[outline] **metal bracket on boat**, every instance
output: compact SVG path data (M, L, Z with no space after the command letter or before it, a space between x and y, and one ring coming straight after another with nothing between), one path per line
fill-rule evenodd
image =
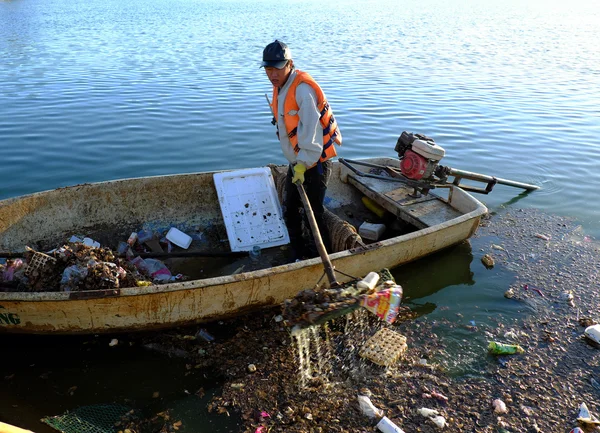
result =
M496 184L500 184L524 189L530 191L539 189L538 186L510 180L482 174L456 169L450 167L442 166L437 167L434 174L423 180L413 180L408 178L401 173L399 169L393 167L340 158L338 161L358 175L387 181L400 182L415 189L410 195L417 198L421 196L421 193L427 195L429 190L437 188L448 188L452 186L457 186L466 191L484 194L489 194L493 189ZM357 169L352 165L360 165L380 170L384 175L366 173ZM462 179L485 183L485 188L478 187L461 183ZM450 176L455 177L452 182L447 181Z
M340 158L339 162L351 170L351 171L360 176L378 179L386 181L399 182L414 188L413 197L420 197L421 193L427 195L430 189L435 189L436 185L433 184L429 182L417 181L409 179L402 175L398 170L393 167L359 161ZM352 165L359 165L380 170L387 175L382 175L363 172ZM444 185L437 185L439 187Z

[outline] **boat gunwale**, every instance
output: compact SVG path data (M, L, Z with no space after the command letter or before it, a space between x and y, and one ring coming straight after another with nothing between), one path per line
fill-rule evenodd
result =
M116 294L112 296L108 295L106 290L93 290L73 292L0 292L0 301L25 301L29 302L58 301L89 300L111 297L140 296L162 294L184 290L191 290L225 285L243 281L269 277L294 271L319 264L322 260L317 257L301 261L238 274L186 281L161 285L153 285L145 287L127 287L113 290ZM480 217L487 213L487 207L478 200L459 187L452 185L450 189L450 202L454 193L458 193L475 205L474 209L455 218L406 234L387 239L370 244L365 247L359 247L334 253L329 255L333 265L337 261L353 256L366 254L371 250L385 248L436 232ZM174 175L161 175L152 177L177 176L185 176L191 174L178 174ZM469 238L474 233L475 227L465 238ZM123 180L100 182L104 183L125 181ZM73 293L86 294L81 296L73 296Z

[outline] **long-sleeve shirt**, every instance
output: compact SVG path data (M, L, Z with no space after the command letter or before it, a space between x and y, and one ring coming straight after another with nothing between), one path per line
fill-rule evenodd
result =
M323 131L320 121L320 113L317 107L317 99L315 91L309 84L302 83L296 87L296 98L299 108L298 114L299 118L297 133L299 152L296 154L287 135L284 119L284 106L285 100L288 90L296 76L296 70L293 70L283 87L279 89L278 98L278 123L279 137L283 154L290 163L294 164L298 162L310 167L317 163L323 150Z

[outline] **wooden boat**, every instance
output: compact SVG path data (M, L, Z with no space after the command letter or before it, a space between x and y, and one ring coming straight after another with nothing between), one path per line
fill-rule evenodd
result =
M226 262L224 258L208 257L199 262L185 262L194 259L173 259L192 264L194 279L144 287L132 287L115 290L13 292L0 290L0 333L60 334L105 333L157 329L198 323L228 317L262 307L274 306L304 289L313 287L323 276L323 266L320 257L285 264L267 265L262 269L251 268L248 257ZM72 186L0 201L0 251L23 251L27 244L41 252L60 246L74 234L83 234L113 247L143 226L162 227L196 227L211 235L214 244L199 246L214 251L228 251L223 219L211 172L138 178ZM444 190L447 196L430 194L417 199L408 195L414 190L401 183L362 176L335 161L325 204L330 211L357 227L366 217L374 217L361 201L365 195L388 211L397 221L406 223L404 229L375 242L330 254L334 267L346 274L360 277L373 270L396 267L466 240L475 232L486 207L468 193L453 185ZM364 161L381 165L397 165L398 161L390 158L372 158ZM270 167L275 178L280 178L286 167ZM249 272L239 272L241 262L249 266ZM339 274L339 282L349 281L350 276ZM280 254L281 248L272 248L275 255ZM265 251L264 258L269 261L269 254Z

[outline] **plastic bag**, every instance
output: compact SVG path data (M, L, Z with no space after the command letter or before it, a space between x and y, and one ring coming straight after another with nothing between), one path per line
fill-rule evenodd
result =
M172 275L170 271L163 262L155 259L145 259L144 261L147 269L148 274L156 281L168 281Z
M370 418L379 418L383 416L383 411L374 406L369 397L362 395L358 395L358 400L360 408L363 414Z
M399 307L402 297L403 292L401 286L397 285L391 287L371 294L362 299L361 304L365 308L375 314L380 318L390 324L394 322L398 314Z
M21 259L17 259L13 260L8 260L4 269L2 273L2 277L3 281L9 282L14 280L16 272L22 269L24 264Z
M64 291L69 292L76 287L78 283L87 277L88 273L87 267L80 266L76 265L73 265L68 267L64 270L62 278L60 282L61 288Z

